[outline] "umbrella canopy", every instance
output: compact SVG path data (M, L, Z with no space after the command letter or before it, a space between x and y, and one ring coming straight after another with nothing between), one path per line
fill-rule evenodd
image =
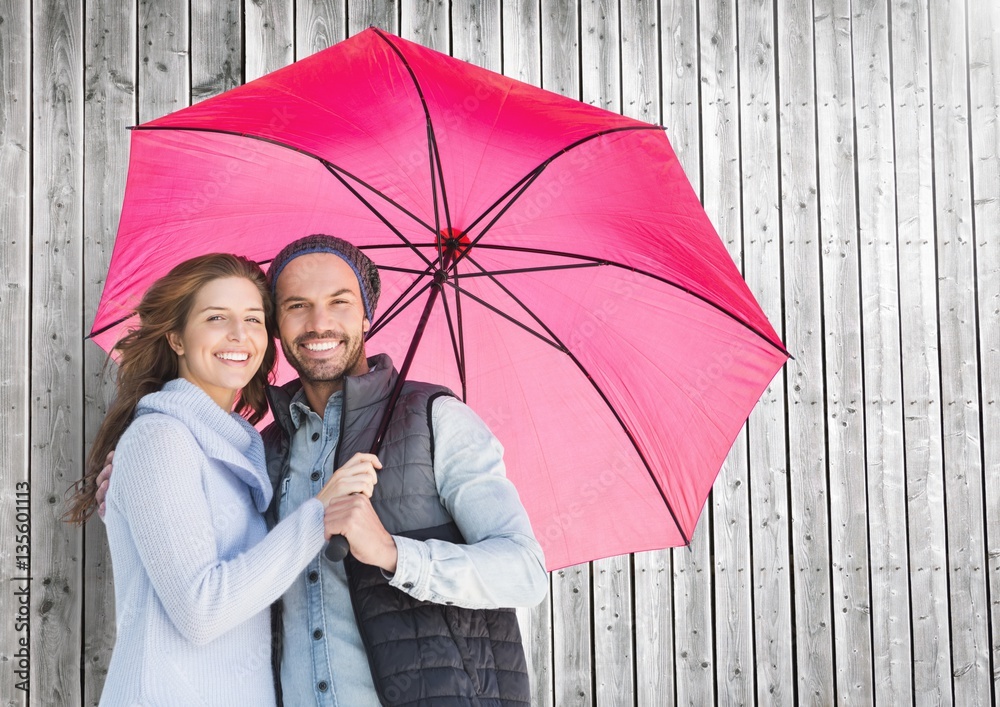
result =
M380 267L384 289L366 349L404 359L428 298L437 293L407 376L448 385L483 417L504 445L509 476L517 486L551 569L603 557L688 543L721 464L758 397L787 358L786 350L747 287L699 203L661 129L484 70L371 28L317 54L232 91L134 128L121 223L91 337L109 351L131 323L134 306L150 284L183 259L210 252L233 252L265 263L291 240L315 232L341 236L361 247Z

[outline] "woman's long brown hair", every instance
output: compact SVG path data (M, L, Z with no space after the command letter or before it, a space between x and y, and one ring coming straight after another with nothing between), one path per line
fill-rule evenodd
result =
M203 286L217 279L239 277L251 281L257 288L264 304L267 333L267 346L260 368L240 393L235 409L252 423L258 422L268 412L265 391L276 361L275 329L271 296L262 269L254 262L244 257L227 254L211 254L190 259L178 265L149 288L136 309L141 324L123 337L114 348L119 353L116 381L116 397L108 409L90 450L83 477L70 488L75 493L68 501L63 520L78 524L86 523L96 509L96 479L104 465L107 454L116 447L122 435L133 419L138 402L145 395L160 390L166 382L178 377L178 359L167 340L168 332L183 331L198 292Z

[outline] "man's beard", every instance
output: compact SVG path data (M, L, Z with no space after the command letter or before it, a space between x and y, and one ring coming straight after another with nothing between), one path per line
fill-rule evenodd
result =
M286 359L297 373L302 381L309 383L340 382L345 375L351 375L365 360L363 335L355 337L335 335L332 331L321 334L304 335L296 339L291 348L281 339L282 349ZM319 361L303 360L296 355L301 344L314 340L340 340L337 356L330 360Z

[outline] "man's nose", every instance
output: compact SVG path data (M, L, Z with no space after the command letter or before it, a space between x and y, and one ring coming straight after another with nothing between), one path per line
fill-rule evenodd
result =
M332 317L327 307L317 306L310 308L308 319L308 327L312 332L317 333L327 332L334 328L332 325Z

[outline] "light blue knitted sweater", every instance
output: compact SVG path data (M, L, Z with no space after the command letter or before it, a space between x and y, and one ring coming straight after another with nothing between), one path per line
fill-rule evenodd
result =
M269 605L282 594L323 547L323 505L313 497L268 533L262 515L272 497L260 435L240 416L224 412L203 390L181 378L140 400L136 417L117 445L105 519L113 564L117 622L117 638L100 704L104 706L274 706Z

